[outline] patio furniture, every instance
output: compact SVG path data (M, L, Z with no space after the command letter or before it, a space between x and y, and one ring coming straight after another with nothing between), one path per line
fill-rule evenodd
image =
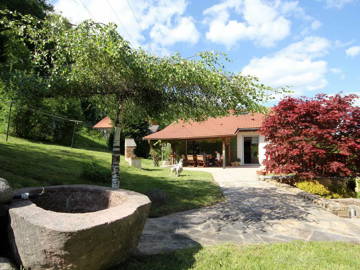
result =
M206 158L206 166L215 166L215 159L212 154L207 154L205 158Z
M197 165L200 166L204 166L202 167L208 166L207 160L206 159L206 155L197 155Z
M187 163L187 165L196 166L196 160L193 155L187 155L186 165Z
M221 154L220 159L219 161L219 159L215 159L215 165L218 167L222 167L223 163L223 157Z

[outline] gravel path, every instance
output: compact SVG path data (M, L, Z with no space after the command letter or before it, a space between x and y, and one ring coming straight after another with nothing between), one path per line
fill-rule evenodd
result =
M198 245L209 245L227 242L231 242L239 244L280 242L293 240L316 241L339 241L360 242L360 219L347 219L338 217L307 201L296 196L289 191L256 179L256 172L257 168L253 167L229 168L225 169L217 168L191 169L206 171L212 173L216 182L220 185L227 200L213 206L177 213L162 217L148 219L138 249L141 254L155 254Z

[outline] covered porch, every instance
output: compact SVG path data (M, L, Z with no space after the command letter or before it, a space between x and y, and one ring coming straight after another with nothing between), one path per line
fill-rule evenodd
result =
M232 115L216 118L209 118L201 122L179 120L159 131L144 137L151 145L155 142L169 143L171 147L170 151L172 162L176 162L182 158L187 166L213 166L226 168L226 166L237 167L241 165L257 165L261 164L265 156L265 149L264 151L265 142L264 137L259 134L259 129L265 115L253 113L246 113L239 115Z
M220 137L198 138L163 140L162 143L167 143L171 145L171 152L168 158L171 162L173 164L177 162L182 158L184 162L184 166L201 167L215 167L238 166L240 165L240 161L237 157L237 140L235 135L231 137ZM149 141L150 145L151 141Z
M171 150L169 151L163 151L162 160L170 160L170 164L174 164L183 158L184 166L199 167L223 167L256 166L260 165L264 155L264 138L255 132L253 131L245 131L243 132L238 132L232 136L220 137L189 138L179 139L164 139L160 142ZM150 147L157 141L153 140L148 140Z

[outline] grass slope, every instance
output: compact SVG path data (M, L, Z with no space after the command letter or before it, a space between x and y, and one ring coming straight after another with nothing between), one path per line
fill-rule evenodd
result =
M109 169L111 158L111 154L105 150L101 151L86 150L48 144L33 142L17 138L11 137L8 143L5 143L4 136L0 134L0 177L7 179L14 188L18 188L32 186L40 186L66 184L103 184L99 182L92 182L87 179L83 179L81 175L84 166L94 160L99 166ZM143 169L142 170L127 166L122 156L121 165L121 187L143 193L158 189L165 191L168 195L168 201L163 205L152 207L150 216L160 216L176 212L210 205L222 200L223 198L220 188L215 184L210 174L202 172L185 171L181 177L177 177L170 175L169 169L159 168L153 168L151 160L142 160ZM111 179L108 180L110 185Z
M339 270L352 269L360 269L360 262L359 258L360 250L360 245L347 243L333 242L292 242L288 243L269 244L244 246L228 245L215 246L204 248L195 248L182 250L169 254L132 258L123 265L113 269L132 270L218 270L239 270L256 269L271 270L286 269L297 270L304 269L308 270L333 269Z

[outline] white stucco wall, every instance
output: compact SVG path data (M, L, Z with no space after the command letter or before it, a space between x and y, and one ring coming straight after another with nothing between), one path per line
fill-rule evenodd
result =
M260 165L263 165L263 161L265 160L265 152L266 154L265 145L266 145L265 136L261 135L259 135L259 161Z
M262 163L265 159L265 148L264 148L266 144L265 139L265 137L261 135L257 132L239 132L237 135L237 156L240 160L241 165L244 165L244 137L250 137L255 136L259 137L258 154L259 163L262 165Z

